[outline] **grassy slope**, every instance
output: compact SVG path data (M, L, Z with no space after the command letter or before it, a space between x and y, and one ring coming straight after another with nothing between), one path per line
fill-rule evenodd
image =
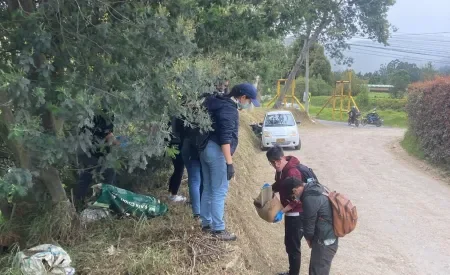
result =
M73 224L61 225L56 233L54 228L50 229L49 221L54 220L51 213L43 216L30 215L26 222L29 226L27 234L29 244L22 243L20 248L26 248L45 243L57 243L67 251L72 259L72 265L76 270L77 274L88 274L92 275L109 274L237 274L260 274L246 265L246 261L260 261L259 256L254 253L251 240L244 236L239 234L242 230L242 215L255 216L252 203L242 205L242 198L255 196L253 188L247 183L253 181L252 175L254 168L254 156L259 150L259 142L248 125L262 120L267 109L257 108L251 112L241 112L241 119L239 148L234 158L239 184L232 182L227 202L227 227L232 231L238 233L239 241L231 244L218 242L201 233L200 226L192 217L192 213L189 205L169 205L169 211L166 216L150 219L138 220L127 218L122 219L110 218L90 224L87 228L80 227ZM21 274L12 268L13 254L0 255L0 274ZM140 190L140 193L152 195L165 200L167 193L165 189L157 190ZM184 181L180 193L187 195L186 181ZM295 112L296 117L303 118ZM3 230L0 226L0 237Z
M405 133L404 139L401 141L401 145L404 149L409 154L419 159L425 159L425 157L424 153L421 149L420 143L417 137L409 130Z

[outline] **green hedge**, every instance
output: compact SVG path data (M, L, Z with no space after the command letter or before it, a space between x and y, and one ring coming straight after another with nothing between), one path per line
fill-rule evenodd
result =
M417 83L411 86L409 90L407 109L410 125L410 129L420 142L423 152L432 162L446 166L450 166L450 77L442 77L435 80L422 83Z

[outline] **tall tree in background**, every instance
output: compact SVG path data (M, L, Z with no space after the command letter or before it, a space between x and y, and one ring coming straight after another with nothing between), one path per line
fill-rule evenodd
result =
M434 80L438 74L438 72L433 65L432 62L429 62L422 67L421 68L421 81L427 81Z
M390 82L394 87L392 93L392 97L397 98L399 98L404 97L403 96L406 91L406 89L411 82L411 78L407 70L402 69L394 72L390 75Z
M340 1L326 0L315 0L311 1L298 1L294 6L300 11L298 16L302 16L302 26L294 31L304 38L304 44L292 69L280 97L274 107L279 108L296 75L304 61L306 54L314 43L320 40L333 57L343 59L342 50L349 48L346 41L356 35L364 36L379 42L386 44L389 36L389 31L390 25L387 19L388 8L396 2L393 0L375 0L369 2L365 0L344 0Z

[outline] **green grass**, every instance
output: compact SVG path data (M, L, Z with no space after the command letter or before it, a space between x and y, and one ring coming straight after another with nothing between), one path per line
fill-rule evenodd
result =
M406 151L411 155L419 159L425 159L425 156L423 151L420 145L419 139L409 130L405 133L404 139L401 141L401 145L405 151Z
M369 97L372 98L391 98L390 93L384 92L369 92Z
M391 110L378 110L378 114L381 116L384 121L384 125L389 126L403 128L407 128L407 116L406 112L395 111ZM310 106L310 112L311 116L316 117L323 120L328 120L333 121L332 114L332 108L326 108L321 112L319 116L316 116L319 111L320 111L321 107L315 106ZM335 112L335 117L334 121L341 121L340 119L339 112ZM348 117L344 112L342 121L347 121ZM365 114L365 112L362 113Z

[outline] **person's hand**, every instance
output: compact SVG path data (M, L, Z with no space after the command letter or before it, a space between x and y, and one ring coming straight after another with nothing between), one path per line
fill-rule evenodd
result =
M235 173L234 167L233 164L227 164L227 180L231 180L234 177Z
M269 183L265 183L262 187L263 189L271 186Z
M116 145L120 145L120 147L126 147L128 144L128 138L125 136L117 136L115 140L119 143L115 144Z
M279 211L275 217L274 219L274 223L277 223L282 221L284 213L282 212L284 211Z
M310 249L312 248L311 240L306 240L307 243Z

